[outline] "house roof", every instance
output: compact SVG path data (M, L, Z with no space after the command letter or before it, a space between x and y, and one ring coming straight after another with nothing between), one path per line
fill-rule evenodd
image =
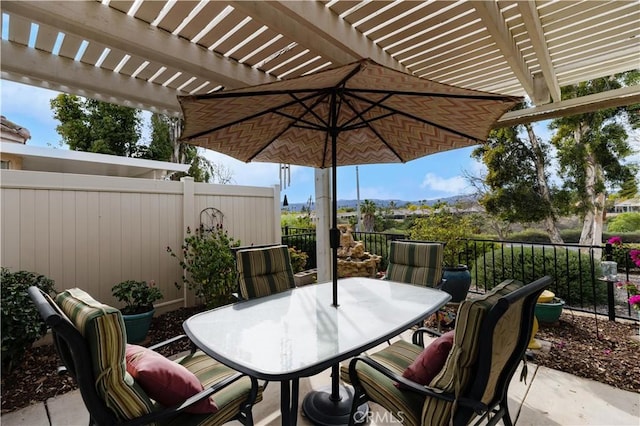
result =
M0 142L0 151L4 154L11 154L21 157L23 170L96 175L161 179L171 172L187 172L190 166L182 164L93 153L33 146L9 142Z
M379 63L435 81L472 89L529 97L536 107L505 114L498 123L503 125L640 102L640 87L634 86L569 101L560 101L560 89L564 86L637 68L640 64L640 3L636 0L582 1L362 1L167 1L163 0L83 1L1 1L4 27L1 50L2 78L173 115L180 115L177 95L208 93L223 88L236 88L292 77L368 57Z

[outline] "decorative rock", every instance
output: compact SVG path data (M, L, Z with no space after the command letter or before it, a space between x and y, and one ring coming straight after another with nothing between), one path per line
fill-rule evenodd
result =
M338 277L342 278L347 277L368 277L375 278L379 264L381 260L381 256L365 252L363 241L354 241L351 231L351 228L346 225L338 225L341 233L340 240L340 246L337 251L338 257Z

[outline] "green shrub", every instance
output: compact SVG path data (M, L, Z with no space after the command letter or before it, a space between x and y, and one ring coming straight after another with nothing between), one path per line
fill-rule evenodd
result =
M308 259L308 255L304 252L293 247L288 247L292 267L294 274L300 272L304 270Z
M506 239L509 241L525 242L536 243L550 243L550 239L548 233L542 230L532 229L528 229L523 231L513 233L509 235Z
M22 271L11 273L4 266L1 270L1 325L2 335L1 358L3 372L9 371L20 363L26 349L46 333L46 328L35 305L31 301L27 291L30 286L36 286L51 296L54 292L54 281L42 275L38 275L32 272Z
M189 289L195 290L196 296L204 298L205 303L208 308L213 308L230 303L234 300L233 293L237 288L237 275L234 254L230 248L240 246L240 241L236 242L220 227L212 231L197 230L193 235L188 228L184 244L181 246L182 258L178 257L176 253L168 246L167 250L171 256L177 259L184 272L182 283L175 283L177 287L181 288L182 284L187 285Z
M606 285L596 279L592 280L590 263L588 255L582 255L576 250L559 250L555 251L551 248L512 247L505 247L488 253L484 256L478 257L474 263L474 271L472 275L478 287L490 289L505 279L514 278L525 282L530 282L546 274L554 278L554 284L548 289L572 306L594 306L594 290L596 304L605 304L607 300L607 294ZM600 267L598 263L595 267L595 277L601 276Z
M459 263L460 255L464 250L466 246L466 239L471 237L473 233L473 229L470 217L462 214L454 214L446 204L437 204L430 208L431 213L424 217L416 218L414 223L409 232L410 238L414 240L431 241L437 241L446 243L444 247L444 264L448 266L454 266Z
M607 231L611 233L619 232L633 232L640 231L640 213L630 212L622 213L612 218L607 221Z

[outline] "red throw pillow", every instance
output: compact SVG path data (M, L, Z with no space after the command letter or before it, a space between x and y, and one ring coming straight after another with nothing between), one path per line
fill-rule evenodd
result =
M422 385L428 385L441 370L445 363L453 344L455 330L451 330L437 338L435 341L431 342L403 373L402 376L406 378Z
M204 390L203 386L197 377L185 367L164 357L160 354L140 346L127 344L126 351L126 363L127 371L139 384L149 396L161 404L168 407L184 402L188 398ZM186 412L199 414L214 413L219 409L211 396L186 409Z

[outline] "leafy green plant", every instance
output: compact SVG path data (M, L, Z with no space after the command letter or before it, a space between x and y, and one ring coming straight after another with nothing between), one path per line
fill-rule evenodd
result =
M467 216L460 214L454 214L444 202L430 207L431 211L429 215L416 219L413 225L409 231L410 238L414 240L437 241L446 243L444 247L444 263L448 266L453 266L457 265L465 249L466 243L465 239L471 236L473 231L471 220Z
M144 281L127 280L113 286L112 289L112 294L117 300L126 304L126 306L120 310L123 314L130 315L144 313L153 310L153 303L163 298L162 294L153 281L148 284Z
M308 259L308 255L304 252L293 247L288 248L289 251L293 272L296 273L303 271L306 265Z
M199 229L193 233L188 227L187 236L181 248L181 258L168 246L167 250L171 256L177 259L184 272L182 283L175 283L179 289L184 284L190 289L195 291L197 297L202 297L208 308L212 308L224 305L233 301L233 293L237 288L237 275L235 263L235 257L231 248L241 245L231 237L220 226L212 231L206 231Z
M46 333L46 328L42 321L36 306L32 302L26 290L31 286L36 286L49 295L54 294L54 281L45 276L26 271L22 271L11 273L8 269L3 267L0 274L1 292L1 327L2 335L1 358L3 372L9 371L20 363L24 353L27 348Z
M640 213L634 212L626 212L618 215L607 220L607 228L608 232L629 232L640 231Z

